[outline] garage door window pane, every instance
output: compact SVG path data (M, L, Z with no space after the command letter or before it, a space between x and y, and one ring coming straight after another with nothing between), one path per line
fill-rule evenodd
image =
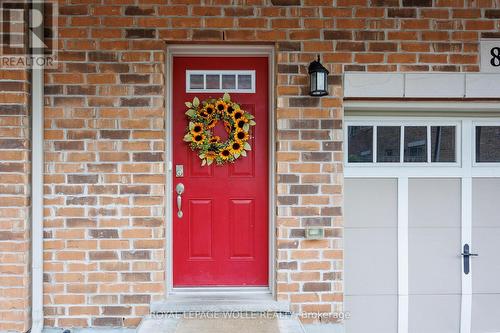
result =
M377 126L377 162L385 163L390 162L400 162L400 146L401 126Z
M500 126L476 126L476 162L500 162Z
M455 126L431 126L431 162L456 162L456 154L455 131Z
M404 136L404 162L427 162L427 126L406 126Z
M348 162L353 163L373 162L373 126L348 126Z

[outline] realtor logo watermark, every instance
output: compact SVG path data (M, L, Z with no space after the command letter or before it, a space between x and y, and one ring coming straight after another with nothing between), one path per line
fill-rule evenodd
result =
M45 68L56 68L57 45L58 7L56 0L50 1L30 1L0 0L0 68L29 68L35 66L41 66Z

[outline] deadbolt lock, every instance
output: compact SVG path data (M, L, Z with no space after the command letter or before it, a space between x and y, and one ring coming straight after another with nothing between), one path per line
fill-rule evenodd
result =
M175 174L177 178L185 177L184 176L184 174L183 165L176 165L175 168Z

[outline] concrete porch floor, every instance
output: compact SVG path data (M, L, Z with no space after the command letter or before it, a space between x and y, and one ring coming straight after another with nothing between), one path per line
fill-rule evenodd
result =
M166 316L164 318L150 317L145 318L137 329L137 333L231 333L305 333L299 320L291 317L267 318L262 318L258 317L252 318L184 318L182 315L177 318Z

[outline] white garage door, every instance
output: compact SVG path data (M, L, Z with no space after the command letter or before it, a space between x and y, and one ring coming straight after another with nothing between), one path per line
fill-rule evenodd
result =
M352 117L346 120L345 135L346 148L345 171L345 310L352 314L345 324L347 333L383 332L388 333L475 333L500 332L500 119L475 120L464 118L401 118L397 119Z

